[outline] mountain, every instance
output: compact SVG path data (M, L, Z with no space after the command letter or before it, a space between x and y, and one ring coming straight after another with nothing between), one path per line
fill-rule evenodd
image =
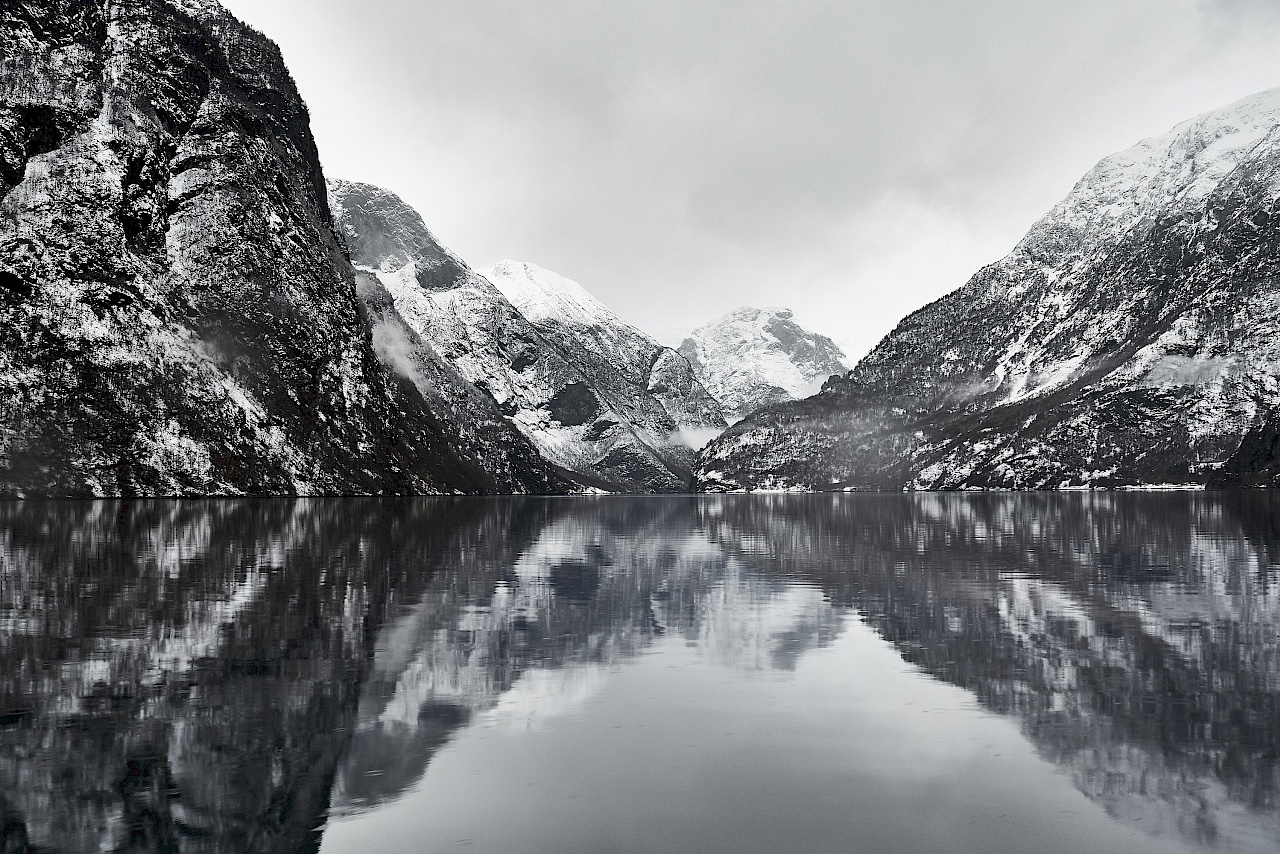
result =
M579 301L596 314L562 323L534 310L533 302L522 297L514 304L500 288L512 287L512 278L494 273L495 283L475 272L438 242L415 211L391 192L366 184L336 181L329 185L335 217L360 274L379 281L412 331L432 343L437 352L482 393L538 448L542 455L583 484L610 491L670 492L687 490L694 453L684 435L698 431L717 431L725 426L716 403L696 381L686 361L623 323L579 289ZM507 264L498 269L523 269L522 265Z
M737 421L764 406L805 398L815 393L829 376L847 372L846 356L831 339L808 331L795 322L791 311L783 308L760 309L743 307L697 329L680 345L679 352L687 358L701 382L721 403L727 417Z
M8 3L0 13L0 494L13 496L564 491L566 485L493 407L402 323L374 281L358 282L333 226L308 114L276 46L210 0L114 0L110 2Z
M1276 484L1280 475L1280 221L1280 90L1270 90L1214 110L1098 163L1060 204L1035 225L1008 257L981 270L962 288L907 317L854 370L809 400L767 409L740 423L705 450L696 471L702 489L897 489L1117 487L1136 485L1234 486Z
M574 281L530 263L504 261L483 273L544 336L593 379L604 400L623 402L625 416L646 434L659 439L658 448L672 471L684 472L692 460L691 445L700 446L710 434L718 434L726 425L720 405L699 381L685 357L623 321Z

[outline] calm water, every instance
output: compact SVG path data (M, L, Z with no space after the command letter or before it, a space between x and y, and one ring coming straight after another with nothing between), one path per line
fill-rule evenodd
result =
M55 852L590 852L772 852L1273 852L1280 848L1280 495L997 495L36 503L0 503L0 851Z

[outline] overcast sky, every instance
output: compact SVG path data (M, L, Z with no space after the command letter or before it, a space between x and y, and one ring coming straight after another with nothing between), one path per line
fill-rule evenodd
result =
M861 356L907 312L959 286L984 263L996 260L1100 158L1205 110L1280 83L1280 1L1259 0L222 0L227 7L279 43L310 108L326 174L388 186L418 209L438 238L477 268L508 258L534 262L578 281L627 320L667 341L740 305L788 305L801 321Z

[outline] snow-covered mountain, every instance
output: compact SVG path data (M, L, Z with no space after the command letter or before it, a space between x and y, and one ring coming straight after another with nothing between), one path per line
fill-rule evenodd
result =
M339 181L330 184L332 208L358 270L384 287L408 326L437 350L459 373L494 402L504 415L551 461L587 485L617 491L681 491L687 488L695 451L688 436L716 432L726 426L717 404L696 381L686 360L628 327L576 285L540 270L519 295L520 311L500 288L517 288L513 278L494 272L498 287L441 246L416 212L391 192L369 185ZM536 269L529 265L502 264L498 270ZM548 291L539 283L555 283Z
M530 263L505 261L483 272L546 337L591 377L610 400L633 398L639 406L629 405L627 416L649 433L660 435L673 426L675 433L666 433L679 455L678 465L683 467L683 449L702 445L709 434L718 434L726 425L721 406L700 382L685 357L627 323L586 292L578 283Z
M848 371L845 355L831 339L808 331L795 322L791 311L783 308L758 308L743 307L697 329L682 344L678 351L689 360L702 383L720 403L727 417L736 421L765 406L801 399L814 394L831 375Z
M155 0L145 3L8 3L0 14L0 494L8 496L488 492L561 491L569 487L501 415L403 323L372 282L360 286L333 228L325 185L305 106L275 45L209 0Z
M697 472L704 489L1047 488L1078 486L1275 484L1280 476L1280 99L1278 88L1217 109L1101 162L1004 259L981 270L965 286L906 318L853 372L809 400L763 412L739 424L705 451Z

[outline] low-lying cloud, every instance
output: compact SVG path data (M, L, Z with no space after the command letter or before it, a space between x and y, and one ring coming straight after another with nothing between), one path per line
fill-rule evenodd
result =
M670 439L672 443L684 445L696 451L700 450L721 434L724 430L712 428L686 428L678 429L671 434Z

